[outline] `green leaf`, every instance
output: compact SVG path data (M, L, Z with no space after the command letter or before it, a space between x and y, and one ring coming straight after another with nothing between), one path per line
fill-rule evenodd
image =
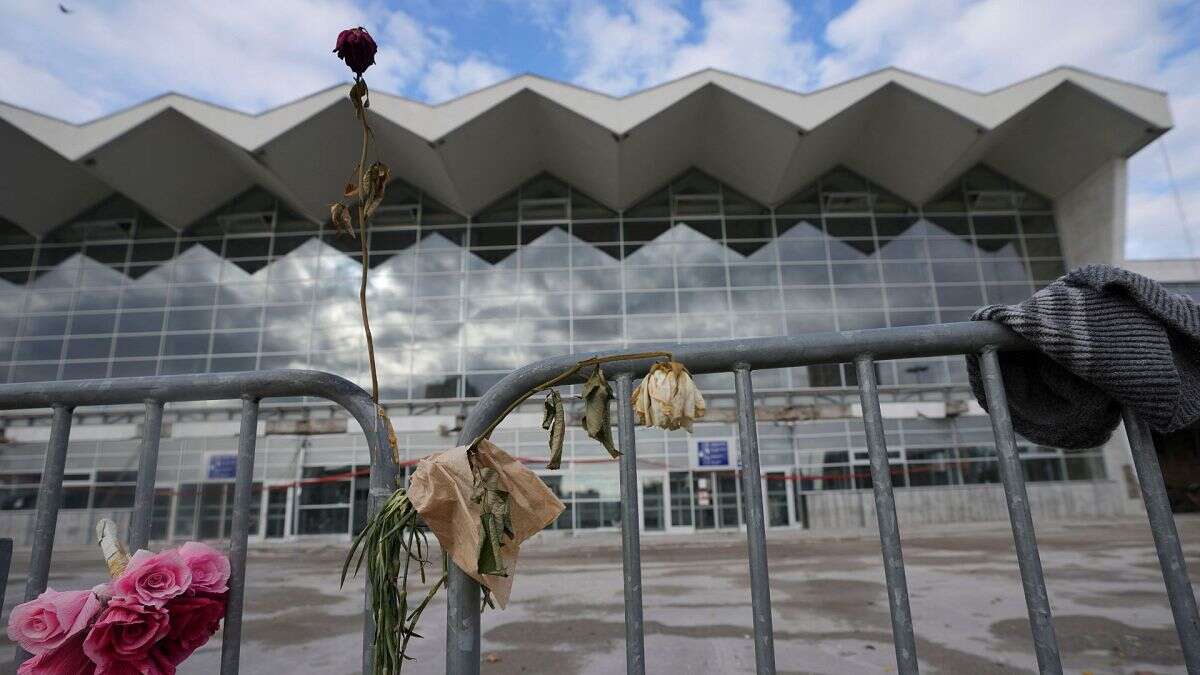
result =
M582 425L590 437L600 442L614 459L622 455L616 448L613 440L611 421L609 415L609 402L612 396L612 390L605 377L599 365L597 365L583 387L584 409Z
M541 428L549 430L549 439L550 459L546 466L547 469L554 470L559 469L561 465L561 458L565 434L565 411L561 397L556 390L550 388L544 403L544 417Z

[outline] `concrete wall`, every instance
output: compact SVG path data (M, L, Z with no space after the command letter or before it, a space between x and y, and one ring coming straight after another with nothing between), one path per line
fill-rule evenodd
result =
M1114 159L1106 163L1078 185L1055 198L1056 219L1067 268L1090 263L1121 264L1124 260L1124 250L1127 204L1127 176L1126 159Z
M65 546L72 547L83 546L96 543L94 532L96 521L106 517L117 522L119 532L129 532L132 511L127 509L119 510L90 512L85 509L60 511L57 521L55 536L55 547ZM35 518L35 511L5 511L0 519L0 538L12 538L15 547L32 546Z
M1008 516L1003 489L1000 485L896 489L895 494L898 516L901 528L914 525L997 521L1007 522ZM1118 481L1109 481L1027 484L1030 507L1035 521L1109 517L1124 514L1122 488ZM871 492L828 491L819 493L808 493L806 497L810 528L827 530L846 529L878 529Z

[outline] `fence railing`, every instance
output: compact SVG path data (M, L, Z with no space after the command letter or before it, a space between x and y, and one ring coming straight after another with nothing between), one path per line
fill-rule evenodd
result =
M726 372L734 373L739 439L743 509L745 515L757 673L768 674L776 670L759 454L751 373L755 370L835 363L855 364L868 450L898 671L904 674L918 673L918 658L874 364L881 360L972 354L978 354L992 423L1001 480L1006 498L1037 663L1041 673L1062 673L1062 665L1023 475L999 367L997 351L1031 349L1025 341L999 324L973 322L676 345L666 347L695 374ZM1188 673L1200 674L1200 619L1149 429L1127 413L1125 425ZM647 371L651 361L616 361L603 365L608 378L615 380L620 456L619 462L627 673L644 674L647 664L644 642L635 434L631 400L632 381ZM448 586L446 672L455 675L480 672L480 587L452 564ZM557 375L588 355L579 354L543 360L512 372L487 391L462 426L460 444L477 437L494 418L528 390ZM653 664L652 671L668 672L671 664ZM583 374L562 384L583 383Z
M998 365L997 350L1030 348L1023 340L997 324L975 322L670 346L673 355L694 373L733 372L735 380L757 672L774 673L775 665L763 504L751 375L754 370L848 362L855 363L866 434L898 668L900 673L917 673L918 661L874 366L880 360L979 353L993 425L1002 482L1005 491L1038 666L1042 672L1059 673L1062 668L1025 487ZM242 399L242 408L230 549L230 595L222 641L221 674L238 672L252 481L259 404L263 399L304 396L324 398L343 407L362 426L371 454L369 514L373 514L393 491L396 469L375 404L364 390L339 377L320 372L292 370L0 385L0 409L51 408L52 424L38 495L34 537L25 592L26 601L45 591L49 574L73 412L78 407L144 403L146 412L129 540L131 548L145 547L149 540L163 405L176 402ZM1200 673L1200 619L1149 430L1130 414L1125 424L1188 673ZM627 672L646 672L642 603L636 449L631 399L633 379L648 370L649 360L606 363L604 370L615 381L618 410ZM446 664L448 674L480 672L480 588L453 564L449 568ZM526 391L564 371L586 355L573 355L541 361L510 373L484 395L465 422L459 439L464 443L480 434L492 419ZM367 604L362 656L364 673L371 670L374 627ZM581 377L562 384L582 383Z
M144 430L138 454L138 471L128 543L133 550L146 547L150 538L158 456L164 404L189 401L242 400L230 542L230 589L222 637L221 674L234 675L239 669L246 578L245 574L259 406L263 399L304 396L322 398L337 404L358 421L365 435L371 457L369 513L373 514L394 490L396 467L389 449L386 427L380 423L376 405L364 390L341 377L316 371L285 370L223 374L191 375L0 385L0 409L51 408L51 430L38 492L33 536L24 600L32 600L47 588L58 514L62 501L64 473L73 412L78 407L144 403L145 409ZM370 612L366 610L362 662L367 673L372 659L374 629ZM17 647L17 663L29 656Z

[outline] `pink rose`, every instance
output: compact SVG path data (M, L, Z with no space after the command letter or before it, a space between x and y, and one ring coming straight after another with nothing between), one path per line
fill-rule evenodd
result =
M167 612L161 608L149 607L133 602L115 599L110 602L88 634L83 645L84 652L98 665L97 673L121 672L122 667L109 662L127 662L133 666L149 660L149 654L155 643L165 636L169 629L169 618Z
M230 564L227 557L212 547L198 542L189 542L182 545L178 550L179 555L187 565L191 572L192 582L191 589L196 592L220 594L228 590L227 582L230 575Z
M184 596L172 600L167 604L166 609L170 617L170 627L167 635L155 645L154 654L174 666L180 664L197 649L205 644L220 628L220 623L225 614L226 597L222 596L217 597L205 596Z
M101 608L100 602L91 591L74 591L60 592L49 588L35 599L17 606L12 610L7 631L8 638L32 654L43 654L63 645L69 638L86 628L91 619Z
M17 675L95 675L95 665L84 652L82 646L85 636L85 632L78 632L55 649L34 656L23 663L17 670Z
M139 550L133 555L121 576L110 585L115 599L133 601L155 607L161 607L169 600L187 591L191 584L192 578L189 567L175 550L164 551L154 555L147 550Z

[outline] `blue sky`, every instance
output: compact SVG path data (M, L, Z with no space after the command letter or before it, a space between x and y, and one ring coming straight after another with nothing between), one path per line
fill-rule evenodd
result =
M329 53L338 28L366 25L382 46L377 66L368 73L372 87L434 103L527 71L619 95L711 66L804 92L890 65L979 90L991 90L1065 63L1169 92L1177 126L1160 142L1145 148L1130 164L1128 257L1182 257L1200 255L1200 3L1175 0L821 0L789 3L784 0L482 0L390 2L343 0L177 0L170 1L62 0L71 13L60 13L57 0L5 0L0 6L0 99L72 121L86 121L171 90L253 113L348 79L346 69Z

